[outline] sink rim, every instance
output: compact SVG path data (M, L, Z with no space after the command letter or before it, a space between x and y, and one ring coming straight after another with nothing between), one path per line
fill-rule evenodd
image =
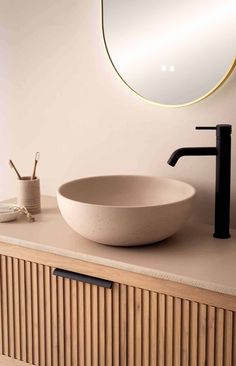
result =
M84 177L69 181L60 185L57 191L57 196L61 196L63 199L74 202L76 204L84 205L89 206L94 206L104 208L127 209L136 209L156 207L161 207L173 205L192 199L196 194L196 188L190 184L184 181L167 177L151 175L129 174L112 174L110 175L102 175L90 176ZM180 183L184 185L189 188L191 193L185 198L176 200L171 202L159 204L155 204L137 205L118 205L94 203L88 202L84 202L80 200L73 199L68 197L62 193L63 188L73 183L85 180L89 180L103 178L108 178L106 177L116 178L114 177L120 178L124 177L129 178L148 178L158 180L175 182Z

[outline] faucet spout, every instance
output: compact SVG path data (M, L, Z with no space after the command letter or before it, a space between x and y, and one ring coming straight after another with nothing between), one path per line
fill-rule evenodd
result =
M185 148L180 148L174 151L170 157L168 161L168 164L173 167L174 167L178 161L182 156L215 156L217 155L217 151L216 147L183 147Z

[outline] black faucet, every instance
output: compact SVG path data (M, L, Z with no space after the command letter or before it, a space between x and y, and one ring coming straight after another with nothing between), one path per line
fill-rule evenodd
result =
M230 194L231 160L231 140L232 126L228 124L220 124L215 127L196 127L197 130L216 130L216 147L188 147L177 149L170 157L168 161L168 165L175 166L180 157L185 156L193 156L216 155L216 168L215 201L215 228L213 236L217 238L225 239L230 237Z

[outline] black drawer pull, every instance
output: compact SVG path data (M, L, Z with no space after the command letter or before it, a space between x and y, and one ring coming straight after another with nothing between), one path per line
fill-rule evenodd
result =
M111 289L112 287L113 282L99 278L85 275L74 272L69 271L57 268L55 268L53 272L53 275L78 281L91 284L94 285L106 288Z

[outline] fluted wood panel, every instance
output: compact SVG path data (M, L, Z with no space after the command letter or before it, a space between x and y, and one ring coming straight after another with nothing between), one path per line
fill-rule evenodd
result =
M50 267L1 255L0 260L0 353L7 356L38 366L167 366L236 366L236 316L233 312L207 305L115 283L112 290L63 278L53 276Z

